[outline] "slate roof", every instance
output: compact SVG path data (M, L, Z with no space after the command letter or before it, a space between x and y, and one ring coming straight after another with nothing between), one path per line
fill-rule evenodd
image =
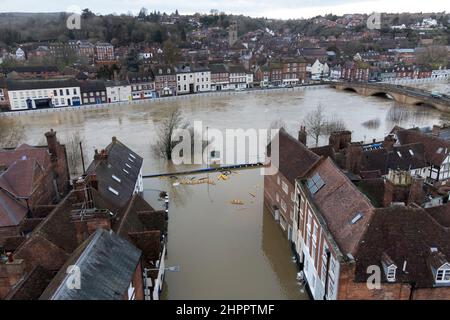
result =
M443 162L450 153L450 142L431 135L424 134L418 130L397 130L396 135L398 142L402 145L416 143L422 143L425 149L425 158L427 162L436 166L441 166Z
M432 217L438 212L445 211L447 222L450 211L448 206L431 208L427 209L396 206L394 207L376 209L375 213L359 247L356 256L355 281L362 282L367 280L367 267L372 264L381 266L381 258L383 254L387 254L397 266L396 282L415 282L417 287L421 288L426 287L430 288L435 286L433 275L430 268L430 261L434 258L430 248L436 248L440 254L447 258L447 262L450 258L450 229ZM402 272L404 261L407 261L406 272ZM382 281L386 281L386 277L382 276Z
M80 89L82 93L97 92L106 91L105 82L100 80L93 80L91 81L79 81L79 83Z
M141 257L141 251L129 242L112 232L102 229L97 229L73 254L68 260L41 296L40 300L121 300L129 286ZM81 289L77 290L69 289L66 284L69 277L65 270L71 265L79 266L81 277Z
M227 73L229 72L224 64L212 64L208 66L212 74Z
M173 66L167 65L160 65L152 67L152 71L155 78L159 76L164 76L168 75L171 76L171 75L175 76L176 74L176 72ZM160 72L161 69L161 74ZM169 71L171 72L168 72Z
M330 158L325 158L320 164L315 167L305 176L305 180L310 178L317 174L320 176L324 184L315 194L309 193L311 199L319 210L340 250L345 256L349 253L354 254L357 246L358 245L374 211L374 208L370 202L334 163ZM350 223L359 213L363 216L355 223ZM308 189L304 183L305 190L309 190Z
M362 170L367 171L372 171L379 170L382 175L388 174L389 169L400 170L411 170L429 167L425 158L425 146L421 143L413 143L399 146L394 146L392 150L387 150L383 148L379 149L364 151L364 154L362 164Z
M58 72L58 68L55 66L15 66L13 67L3 67L2 70L5 74L12 72L23 73L39 73L54 72Z
M303 177L307 172L320 158L320 157L310 150L302 143L290 135L282 128L281 128L278 135L279 141L279 170L293 186L295 183L295 179L298 177ZM267 148L271 149L272 142ZM273 150L270 150L271 155Z
M132 196L139 176L143 161L143 158L141 157L118 140L113 137L113 141L102 151L106 156L100 159L95 159L88 168L86 172L88 175L95 174L98 182L98 190L101 195L111 203L121 208L125 206ZM117 191L118 196L109 190L110 187ZM119 183L113 176L120 178Z
M7 86L9 91L16 90L22 90L45 89L60 88L69 87L79 87L78 82L74 79L64 79L42 80L15 80L7 79Z

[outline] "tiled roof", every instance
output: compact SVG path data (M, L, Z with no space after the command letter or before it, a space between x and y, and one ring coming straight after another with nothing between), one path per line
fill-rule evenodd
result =
M395 206L395 207L376 209L366 233L356 255L356 261L355 280L362 282L367 280L367 267L371 265L377 265L381 267L381 258L384 253L389 255L397 267L396 282L415 282L417 287L435 287L434 279L429 264L434 254L431 249L434 248L449 261L450 257L450 229L433 218L438 211L442 214L450 215L449 207L436 207L428 209ZM402 270L406 261L406 273ZM385 275L382 280L386 281Z
M310 195L325 221L334 239L340 248L341 252L345 255L349 253L354 254L356 248L368 224L373 213L374 208L370 202L334 163L330 158L326 158L322 162L309 172L305 178L308 179L318 174L325 184L314 194ZM360 213L361 218L352 224L352 220Z
M443 162L450 153L450 142L446 141L434 136L425 134L417 130L396 130L396 136L398 140L401 145L417 143L422 143L425 149L425 157L427 162L437 166L441 166Z
M425 149L423 143L413 143L399 146L395 146L392 150L387 150L383 148L379 149L365 151L363 156L362 167L362 171L372 171L379 170L382 175L388 174L389 169L400 170L411 170L428 167L428 165L425 159Z
M295 183L295 179L299 177L303 177L307 172L320 158L320 157L311 151L302 143L290 135L282 128L280 130L278 135L279 139L279 170L288 180L293 186ZM274 155L274 150L270 150L271 155ZM271 149L271 143L269 147Z

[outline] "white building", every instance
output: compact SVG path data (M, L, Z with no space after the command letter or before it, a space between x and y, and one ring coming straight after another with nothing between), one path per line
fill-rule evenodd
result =
M26 56L25 52L22 48L18 48L15 53L15 57L17 61L18 60L21 61L26 60Z
M320 79L323 76L324 72L324 64L322 64L317 58L316 60L312 66L310 67L311 79L316 80L316 79Z
M67 80L35 80L31 81L25 80L8 80L7 84L8 88L8 94L11 106L11 110L19 110L43 108L57 107L76 106L81 105L81 94L79 84L74 80L71 79Z
M234 65L229 67L229 80L231 88L231 89L238 90L242 90L246 88L247 88L247 73L243 66L239 65Z
M184 66L178 67L176 68L177 78L177 94L182 94L195 93L195 75L193 70L191 70L190 66L182 65Z
M206 92L211 90L211 71L206 67L197 67L193 68L194 73L195 85L194 91L197 92Z
M131 101L132 99L132 93L131 86L129 82L130 81L107 81L105 84L108 102L118 102Z
M211 90L211 71L206 67L201 66L197 67L192 67L189 65L183 65L176 68L177 76L177 94L184 94L200 92L206 92Z
M432 70L431 78L440 79L450 79L450 69L441 69L437 70Z

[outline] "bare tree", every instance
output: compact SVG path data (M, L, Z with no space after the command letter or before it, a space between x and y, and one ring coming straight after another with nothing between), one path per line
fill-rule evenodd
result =
M326 134L327 128L327 123L323 108L319 103L316 109L312 111L307 114L304 120L304 126L305 124L307 134L314 139L316 147L318 145L319 139L322 135Z
M180 142L179 140L173 140L173 133L178 129L185 129L189 126L185 122L183 118L179 109L175 109L177 110L172 111L168 118L162 121L162 122L158 129L158 140L153 147L154 151L159 155L164 158L168 160L172 160L172 151L176 145L176 144Z
M69 169L71 175L76 176L82 173L81 170L82 158L81 154L80 145L84 142L77 131L70 136L65 144L67 153Z
M448 59L448 52L447 47L443 46L429 46L427 47L420 48L416 54L416 62L419 64L431 66L434 70L440 67L446 66Z
M9 148L16 147L20 141L24 138L24 130L23 126L19 124L16 120L9 118L0 118L0 148Z
M338 118L337 115L333 115L330 119L328 119L326 126L326 134L329 135L334 132L342 131L347 130L345 123L342 119Z

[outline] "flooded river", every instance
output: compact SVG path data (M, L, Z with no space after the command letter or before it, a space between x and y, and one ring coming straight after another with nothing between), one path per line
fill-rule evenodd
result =
M162 204L156 200L159 190L168 190L171 198L167 265L180 265L181 273L167 273L164 297L168 299L212 299L216 298L233 299L257 298L266 299L307 299L306 295L295 281L296 269L292 261L289 244L268 212L263 209L263 180L257 168L233 174L228 181L218 181L216 173L209 175L216 185L173 186L173 181L158 179L145 180L145 196L155 208L161 208ZM154 156L151 146L155 141L158 124L176 108L180 108L187 121L202 120L204 126L220 129L253 128L268 128L272 122L281 119L286 123L288 131L295 135L306 114L321 105L329 118L341 119L349 130L353 131L354 140L369 141L373 138L381 138L396 125L407 127L416 126L426 126L449 120L449 116L425 107L401 106L388 99L360 96L354 93L340 92L327 88L294 92L269 92L264 94L246 93L223 97L192 97L175 101L160 101L146 105L118 106L106 109L27 115L15 119L24 127L24 141L30 144L43 143L43 133L50 128L55 129L63 142L77 131L83 141L86 159L92 159L95 148L99 149L109 144L113 135L144 157L144 172L148 174L167 171L166 163ZM237 206L229 203L234 199L244 200L244 205ZM320 142L324 142L327 138L323 137Z

